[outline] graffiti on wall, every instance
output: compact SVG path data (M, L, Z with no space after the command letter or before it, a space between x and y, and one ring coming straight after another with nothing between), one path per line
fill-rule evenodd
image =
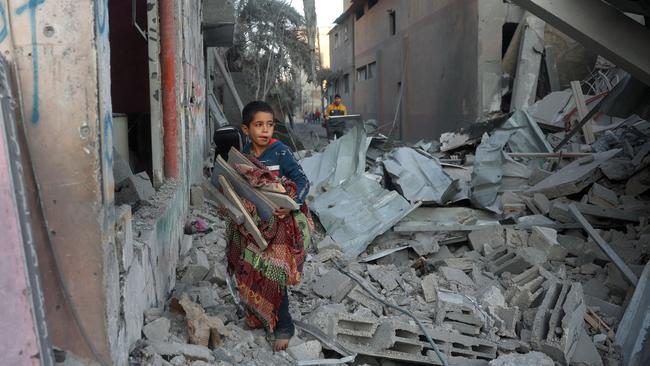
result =
M39 101L39 69L37 40L36 21L36 11L39 6L45 3L45 0L28 0L26 3L16 9L16 14L20 15L27 11L29 11L32 48L33 85L32 106L31 122L35 124L39 122L40 118Z

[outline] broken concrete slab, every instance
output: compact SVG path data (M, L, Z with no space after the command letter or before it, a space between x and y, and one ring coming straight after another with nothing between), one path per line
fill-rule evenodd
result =
M588 334L584 327L581 327L577 345L573 356L570 362L570 365L581 366L603 366L602 358L600 356L597 349Z
M287 348L286 352L297 361L315 360L320 358L322 347L321 343L316 340L312 340L296 345Z
M357 285L347 294L348 298L358 303L372 311L376 316L383 316L383 305L367 294L361 287Z
M436 301L436 292L439 285L439 280L436 274L430 274L422 278L421 285L423 292L424 298L426 302L432 302Z
M399 274L396 267L393 265L368 265L368 274L384 288L388 291L391 291L398 287L398 283L397 281Z
M413 240L409 241L409 246L415 251L418 256L426 256L430 254L438 252L440 250L440 246L436 237L429 234L423 233L415 233Z
M531 366L554 366L555 362L549 357L543 353L534 351L523 354L515 353L506 354L498 357L498 358L489 362L489 366L524 366L522 365Z
M185 272L181 278L181 282L188 284L192 284L197 282L203 280L208 273L210 269L210 265L206 254L202 250L194 249L190 255L191 260L189 265L185 268Z
M151 341L159 341L163 342L168 340L170 335L170 320L164 317L161 317L156 319L145 325L142 329L142 331L146 338Z
M468 236L468 238L472 248L478 252L484 253L483 247L487 244L493 249L501 247L505 245L505 239L504 228L499 224L495 225L487 225L484 229L472 231Z
M541 213L541 214L546 215L550 212L551 204L548 198L544 195L540 193L535 193L533 196L533 202L534 204Z
M464 286L474 287L475 285L473 281L466 273L459 269L454 268L445 266L440 268L439 270L442 275L448 282L453 283Z
M565 196L577 193L581 191L600 178L602 175L599 169L600 165L619 154L621 149L615 149L606 152L594 154L574 161L569 164L529 189L528 192L545 194L548 199Z
M329 236L325 236L325 238L319 242L316 246L317 249L319 253L330 249L341 250L341 249L340 245L336 242Z
M182 355L191 360L214 361L214 357L209 348L197 345L174 342L170 342L150 341L145 349L146 352L153 354L158 354L164 356L171 356Z
M117 205L128 204L132 206L142 202L148 202L156 193L156 192L149 177L146 172L141 172L125 179L118 185L115 186L115 204Z
M564 247L560 245L557 239L557 231L550 228L536 226L532 228L532 232L529 238L528 244L532 247L542 250L548 254L548 260L564 260L568 252Z
M190 205L195 207L199 207L203 205L205 197L204 196L203 188L199 185L192 185L190 188Z
M595 205L606 208L614 208L618 207L619 202L618 195L613 191L604 187L598 183L594 183L592 187L588 193L588 198L589 202Z
M329 298L336 302L340 302L349 292L354 286L350 278L336 270L331 270L319 278L313 285L312 290L318 295L325 298Z

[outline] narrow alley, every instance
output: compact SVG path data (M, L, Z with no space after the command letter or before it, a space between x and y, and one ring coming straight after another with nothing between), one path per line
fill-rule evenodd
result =
M0 258L0 365L101 366L309 365L640 366L650 362L650 0L303 0L0 0L0 231L3 254Z

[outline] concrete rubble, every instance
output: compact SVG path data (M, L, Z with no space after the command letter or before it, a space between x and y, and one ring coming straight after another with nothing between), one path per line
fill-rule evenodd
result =
M210 195L195 189L191 217L208 218L209 233L197 233L185 237L173 297L164 309L145 316L144 336L132 354L146 360L177 359L223 365L335 364L341 358L354 365L443 364L436 352L450 365L617 365L627 362L624 351L641 361L644 346L635 340L647 332L647 295L634 290L647 286L650 230L650 207L644 170L650 165L649 122L638 118L622 119L612 133L619 138L604 141L607 129L594 128L596 142L586 145L578 133L567 145L557 146L567 132L557 130L556 112L571 95L564 92L535 104L483 129L478 135L463 131L444 135L442 143L409 145L357 127L319 151L313 151L301 162L312 184L309 205L319 222L300 285L290 289L290 313L300 326L288 349L274 354L262 330L246 330L233 294L229 291L225 260L224 224ZM195 308L196 313L179 312L174 299ZM190 322L199 322L204 332L199 343ZM639 280L637 286L619 268L623 265ZM624 139L631 129L637 138ZM465 177L449 171L463 169Z

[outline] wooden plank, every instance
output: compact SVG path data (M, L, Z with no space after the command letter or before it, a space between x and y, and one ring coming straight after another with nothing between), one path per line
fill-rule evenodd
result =
M219 156L215 161L214 170L215 174L225 176L232 185L236 193L240 196L254 203L257 208L257 212L261 219L266 221L271 218L274 210L278 207L257 190L253 188L240 176L238 172L231 167L228 163Z
M240 199L235 192L235 191L228 181L224 176L220 175L218 179L221 185L225 195L233 205L234 205L243 213L244 217L244 221L243 225L261 249L267 249L268 244L257 227L254 221L243 205Z
M609 245L595 230L585 218L579 210L574 204L569 204L569 210L577 221L581 224L583 228L594 241L601 249L612 261L623 274L625 279L633 285L636 286L638 279L636 276L627 265Z
M571 86L578 113L579 119L582 120L589 112L584 96L582 92L581 86L579 81L572 81ZM595 140L592 124L592 118L584 124L582 128L584 137L587 144L592 144Z
M301 208L292 198L285 194L281 193L262 191L259 192L262 194L276 205L281 208L285 208L293 210L297 210Z
M239 225L243 224L244 220L243 213L232 204L211 182L206 179L204 179L203 185L202 185L207 196L215 201L217 205L226 209L230 218L237 224Z

